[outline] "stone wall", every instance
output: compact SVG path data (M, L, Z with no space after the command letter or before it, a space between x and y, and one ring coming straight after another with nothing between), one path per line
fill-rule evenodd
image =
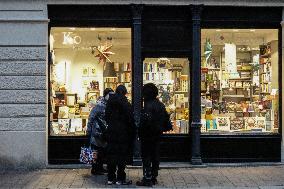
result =
M48 42L47 35L48 30L47 9L47 5L37 1L31 2L19 1L20 3L13 1L0 1L0 63L0 169L13 168L32 168L45 167L47 163L47 46Z

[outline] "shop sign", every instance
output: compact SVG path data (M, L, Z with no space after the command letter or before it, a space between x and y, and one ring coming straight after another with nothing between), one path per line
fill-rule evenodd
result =
M78 35L73 35L72 36L73 32L63 32L63 44L66 45L70 45L77 44L77 45L81 43L82 40L80 36Z

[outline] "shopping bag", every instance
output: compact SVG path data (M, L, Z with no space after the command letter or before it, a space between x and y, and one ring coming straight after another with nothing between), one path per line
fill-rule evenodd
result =
M92 150L91 147L81 147L80 160L80 162L87 164L91 164L95 163L95 162L97 158L97 152L96 150Z

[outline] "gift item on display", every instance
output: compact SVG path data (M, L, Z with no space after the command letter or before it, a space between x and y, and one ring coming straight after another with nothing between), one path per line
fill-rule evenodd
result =
M235 131L240 131L245 129L244 119L242 118L233 118L235 119L231 119L230 122L230 130Z

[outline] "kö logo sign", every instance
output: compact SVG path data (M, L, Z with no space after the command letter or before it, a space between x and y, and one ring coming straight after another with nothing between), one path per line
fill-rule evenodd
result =
M80 44L82 40L80 36L76 35L73 35L72 36L73 32L63 32L63 44L66 45Z

